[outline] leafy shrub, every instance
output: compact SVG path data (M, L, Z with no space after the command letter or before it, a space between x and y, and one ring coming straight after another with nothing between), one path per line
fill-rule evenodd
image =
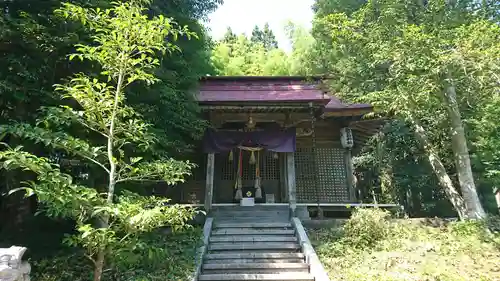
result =
M498 216L488 216L485 221L487 226L490 231L497 234L500 233L500 216L496 215Z
M321 261L330 275L331 280L360 281L408 281L412 280L455 281L468 281L472 280L485 281L500 280L500 272L497 267L500 262L500 234L488 232L485 226L489 220L481 222L467 221L436 225L424 224L414 220L404 219L388 220L388 216L378 210L359 210L348 223L342 232L342 236L338 237L336 229L309 230L309 236ZM359 237L360 231L366 231L365 236ZM367 241L371 241L371 248L367 247Z
M485 222L484 221L476 220L470 220L466 221L461 221L455 222L451 224L451 229L450 229L452 233L458 236L467 237L474 236L479 237L484 235L486 228Z
M370 209L358 208L344 226L344 240L353 247L360 248L365 248L374 246L379 241L385 238L389 233L390 222L389 224L390 212L380 209Z
M124 281L147 281L162 280L167 281L188 280L195 269L195 257L197 248L200 244L201 229L195 228L168 235L159 233L149 233L140 237L136 246L130 252L110 253L108 267L103 274L103 280ZM42 281L84 281L91 280L92 274L92 264L82 251L75 248L67 248L52 257L31 261L33 280Z

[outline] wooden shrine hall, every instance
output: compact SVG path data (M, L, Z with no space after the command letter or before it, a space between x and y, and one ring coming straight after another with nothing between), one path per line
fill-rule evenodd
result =
M366 104L346 104L325 90L323 77L241 77L219 76L202 78L195 94L204 116L210 125L203 136L196 154L197 168L186 182L172 189L168 196L178 203L202 205L208 211L215 205L239 204L243 198L252 198L256 204L288 204L293 212L299 206L338 206L357 202L357 194L353 172L352 159L369 137L376 133L384 123L380 120L362 120L365 114L372 112L373 106Z

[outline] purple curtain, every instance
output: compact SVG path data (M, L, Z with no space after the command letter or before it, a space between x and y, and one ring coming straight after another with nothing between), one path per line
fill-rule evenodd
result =
M294 152L296 145L296 135L295 128L291 128L284 130L269 130L248 132L234 131L217 131L213 129L206 129L203 139L203 151L206 153L217 153L226 152L238 147L238 146L255 147L261 147L267 150L275 152Z

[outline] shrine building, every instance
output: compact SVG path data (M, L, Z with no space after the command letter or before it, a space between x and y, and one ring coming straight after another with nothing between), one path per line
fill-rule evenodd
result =
M209 127L197 147L196 160L197 167L186 181L172 189L169 195L176 203L201 205L209 212L213 206L239 205L248 197L257 205L289 205L292 212L309 207L325 208L358 203L358 198L353 171L352 157L358 153L367 140L381 128L383 121L363 119L365 115L374 110L370 104L346 104L332 93L327 91L322 77L265 77L247 76L241 77L217 76L202 78L195 94Z

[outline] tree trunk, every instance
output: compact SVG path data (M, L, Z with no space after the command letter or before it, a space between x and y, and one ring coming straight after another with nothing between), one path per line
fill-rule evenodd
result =
M500 188L496 188L494 191L495 198L498 210L500 213Z
M104 264L104 260L105 256L104 254L104 250L100 250L97 255L96 262L95 260L94 275L93 280L96 281L101 281L102 277L103 270Z
M411 118L410 120L414 127L414 134L417 140L427 155L427 157L432 168L437 177L442 188L444 189L445 193L457 212L461 219L467 218L467 212L464 200L460 194L456 190L451 179L447 173L445 168L438 156L434 151L427 137L424 129L417 120Z
M113 110L111 116L110 125L107 140L107 154L110 167L109 170L109 178L107 196L107 202L110 206L113 202L116 183L117 172L116 170L117 166L115 162L113 154L114 148L113 142L114 140L114 134L117 110L118 110L119 96L121 94L121 90L124 77L123 74L123 70L120 70L114 100ZM105 259L105 248L99 250L95 263L94 274L94 281L100 281L102 277L103 270ZM109 228L109 215L105 214L99 223L101 228Z
M444 93L445 102L449 115L451 126L451 130L452 148L455 160L458 178L467 213L466 214L467 218L474 219L480 219L485 217L486 215L478 196L474 181L467 144L467 142L459 108L457 103L456 90L450 75L447 78L448 81Z

